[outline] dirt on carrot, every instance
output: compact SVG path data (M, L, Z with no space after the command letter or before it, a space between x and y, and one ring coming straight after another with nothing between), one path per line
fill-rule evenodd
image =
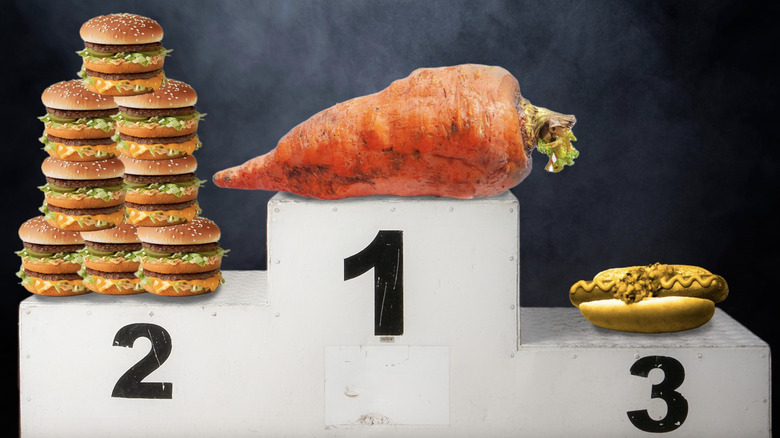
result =
M546 170L555 172L572 163L579 153L570 143L576 139L570 131L576 120L574 116L561 114L533 105L521 96L517 79L502 67L466 64L448 67L418 69L405 78L397 80L381 91L337 104L318 113L295 127L282 137L274 149L234 167L218 171L213 178L216 185L227 188L282 191L323 199L335 199L371 195L423 196L427 195L460 198L486 197L501 193L520 183L531 172L531 151L536 148L550 157Z

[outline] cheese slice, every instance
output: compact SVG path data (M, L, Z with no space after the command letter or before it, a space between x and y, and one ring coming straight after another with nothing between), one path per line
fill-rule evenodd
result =
M54 281L28 277L31 281L22 282L25 288L32 293L44 295L74 295L89 292L85 287L82 279L72 280L60 280Z
M117 88L122 91L134 91L136 86L142 86L148 89L157 90L162 86L164 75L160 74L151 78L145 79L119 80L111 80L94 76L89 77L95 83L91 85L98 94L111 94L106 92L112 89L117 90Z
M195 150L201 145L196 135L194 137L182 143L169 143L147 144L138 143L127 140L123 140L123 145L120 149L120 153L125 156L136 158L147 153L154 158L167 158L172 156L185 155L192 155ZM169 151L176 151L177 153L169 153Z
M53 212L53 218L47 214L47 221L57 228L65 228L74 223L80 223L81 227L93 225L99 221L104 221L116 225L121 223L124 218L124 213L121 209L115 212L107 214L77 215L72 216L57 212Z
M185 219L188 221L192 221L195 216L201 211L197 203L194 204L184 209L178 210L156 210L150 211L140 210L129 207L126 206L126 221L132 225L136 225L149 217L154 223L167 223L169 217L176 217Z
M140 279L137 278L133 279L120 279L116 280L112 279L108 279L97 275L90 275L89 280L86 285L89 289L99 293L103 293L108 289L115 286L126 294L142 292L145 290L140 288Z
M216 290L222 281L221 272L215 275L206 279L180 280L164 280L152 277L145 277L149 280L142 283L143 286L148 292L156 294L169 294L174 293L183 295L197 293L202 293ZM173 291L168 290L173 288Z
M46 150L52 157L66 160L76 154L76 156L83 159L92 157L97 158L109 158L118 155L116 143L103 145L87 145L77 146L67 145L56 142L50 142L45 148ZM98 156L99 151L105 153L105 155Z

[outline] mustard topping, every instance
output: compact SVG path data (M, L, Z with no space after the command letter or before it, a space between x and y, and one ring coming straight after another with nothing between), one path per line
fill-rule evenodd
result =
M592 281L580 280L571 287L570 292L572 294L579 290L583 290L589 293L596 289L612 294L614 299L619 299L629 304L638 302L645 298L657 296L659 291L663 289L670 289L678 284L685 288L690 287L694 282L705 288L712 286L718 279L718 275L697 273L690 275L686 275L676 272L673 265L655 263L650 265L633 268L626 271L620 278L598 279Z

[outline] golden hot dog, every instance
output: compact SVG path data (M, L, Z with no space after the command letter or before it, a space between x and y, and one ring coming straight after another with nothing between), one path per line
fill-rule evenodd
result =
M650 265L608 269L597 274L592 281L580 280L571 287L569 297L573 305L579 308L584 317L597 326L615 330L648 333L674 332L698 327L708 322L714 313L714 304L722 301L728 296L728 285L723 278L697 266L654 263Z

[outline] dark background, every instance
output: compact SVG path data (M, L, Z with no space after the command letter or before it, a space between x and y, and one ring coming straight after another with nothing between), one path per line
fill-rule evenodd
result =
M84 47L77 31L92 16L115 12L133 12L157 19L165 30L164 47L174 50L165 65L166 76L190 83L199 94L198 110L208 114L198 130L204 147L196 153L201 179L270 150L288 130L318 111L350 98L375 92L419 67L477 63L503 66L518 78L524 96L536 105L578 116L574 130L581 155L574 166L557 175L544 172L545 157L535 152L534 172L513 190L521 205L521 305L526 306L569 306L567 294L570 285L609 267L661 262L699 265L725 277L732 293L720 307L774 347L777 337L775 309L767 299L777 288L779 234L775 213L778 197L776 125L778 94L776 76L778 3L769 1L622 2L532 1L201 1L89 1L77 2L3 1L0 22L5 59L2 68L3 178L6 205L0 242L4 284L1 336L5 361L17 363L17 304L30 295L18 283L18 225L37 214L43 197L37 187L45 182L38 166L46 155L37 139L44 128L37 117L45 113L39 95L51 83L76 77L81 60L74 52ZM265 205L273 192L224 190L209 183L198 196L204 215L218 223L223 230L222 245L231 250L223 268L232 270L265 269ZM2 382L3 398L18 399L18 381L8 373Z

